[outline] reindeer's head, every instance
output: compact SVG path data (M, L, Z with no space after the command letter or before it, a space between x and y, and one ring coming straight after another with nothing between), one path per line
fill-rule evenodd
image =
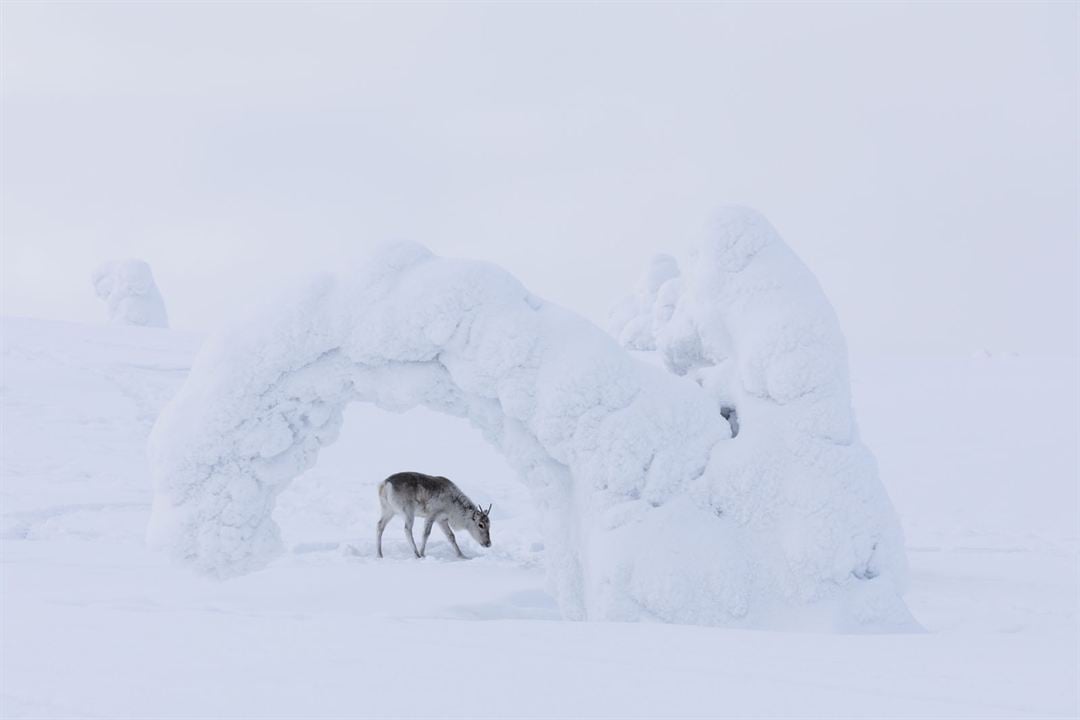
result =
M485 510L478 506L472 511L467 527L468 531L477 542L484 547L491 547L490 530L490 516L491 506L489 503L489 507Z

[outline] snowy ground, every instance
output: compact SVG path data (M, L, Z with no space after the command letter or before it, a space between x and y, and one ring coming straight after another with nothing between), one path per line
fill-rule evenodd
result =
M291 552L263 571L226 582L207 581L143 549L149 504L144 441L158 410L183 380L201 339L165 330L78 325L4 318L0 414L2 638L0 642L0 717L589 716L1076 716L1078 712L1078 393L1076 360L1018 357L854 359L855 400L862 429L905 525L912 580L907 599L926 634L866 636L767 633L684 626L563 622L544 588L542 549L527 497L503 461L464 422L420 410L396 416L352 406L341 439L279 499L277 514ZM398 523L387 529L387 560L372 560L376 482L401 468L447 474L479 501L493 503L493 549L462 544L471 561L455 562L436 531L427 560L410 559Z

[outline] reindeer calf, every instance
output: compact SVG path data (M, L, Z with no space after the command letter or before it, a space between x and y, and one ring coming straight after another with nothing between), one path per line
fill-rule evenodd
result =
M427 542L434 523L439 524L459 558L465 557L458 546L452 529L466 529L481 546L490 547L490 504L486 511L475 505L450 479L413 472L404 472L392 475L380 484L378 490L382 511L377 527L377 557L383 558L381 543L383 532L389 521L397 514L403 515L405 524L405 534L417 558L424 557ZM412 532L413 521L416 514L426 518L421 546L417 549Z

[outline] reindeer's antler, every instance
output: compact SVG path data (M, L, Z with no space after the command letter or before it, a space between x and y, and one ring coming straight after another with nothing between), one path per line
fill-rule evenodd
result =
M486 510L482 512L486 515L489 515L491 510L492 506L490 503L489 506L487 510Z

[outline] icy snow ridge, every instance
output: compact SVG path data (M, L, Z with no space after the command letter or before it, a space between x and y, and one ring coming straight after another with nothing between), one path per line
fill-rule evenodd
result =
M168 328L168 320L164 302L154 280L150 266L142 260L131 259L123 261L110 261L102 264L93 272L92 281L96 295L107 303L108 317L113 324Z
M360 269L316 278L256 315L238 322L205 345L185 386L160 416L150 439L150 455L156 490L149 541L221 578L259 568L281 551L280 535L271 515L277 492L315 462L319 447L335 440L345 403L360 400L396 412L422 405L468 419L500 450L532 493L543 522L548 580L566 618L647 620L756 627L871 629L905 627L911 622L902 601L904 561L898 525L869 453L858 442L850 412L842 336L815 280L758 215L726 210L696 249L691 265L656 336L674 374L639 361L588 321L535 297L503 270L486 263L439 258L414 243L386 245ZM737 437L724 415L739 418Z

